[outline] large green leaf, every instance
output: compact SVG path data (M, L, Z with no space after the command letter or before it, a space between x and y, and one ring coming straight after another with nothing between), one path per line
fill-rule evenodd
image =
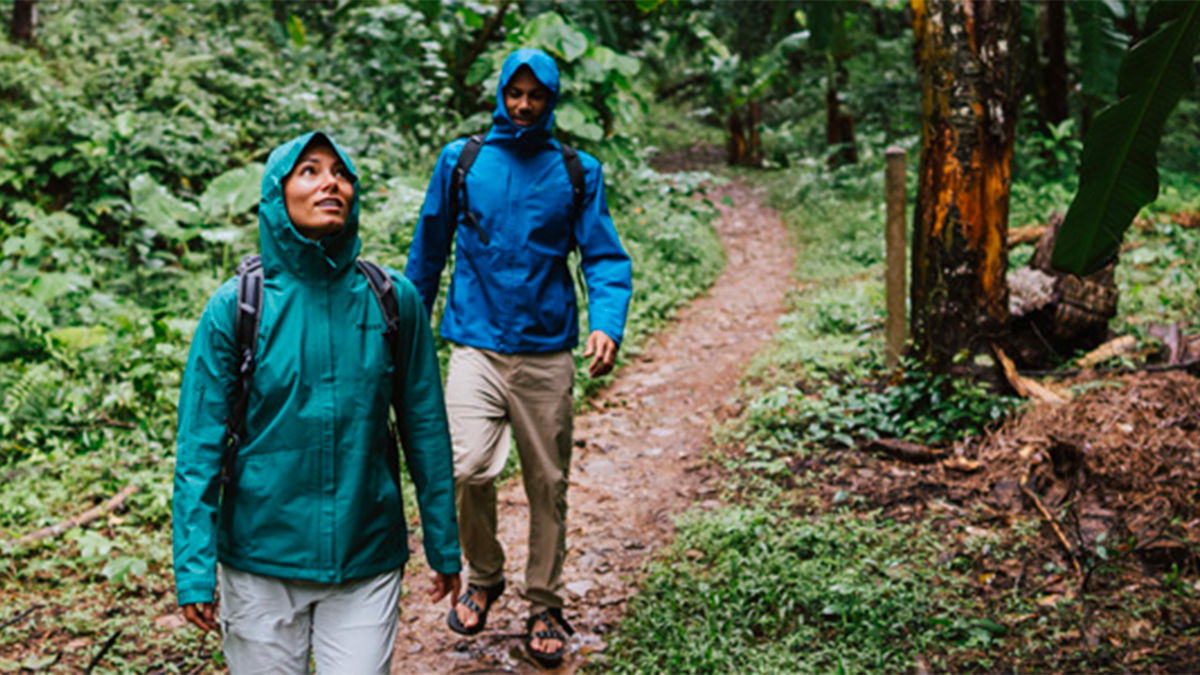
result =
M1109 102L1116 91L1118 75L1122 58L1128 46L1128 36L1116 26L1115 19L1123 17L1124 8L1117 2L1075 2L1070 4L1074 20L1078 26L1080 45L1080 81L1082 94Z
M253 163L249 165L232 169L211 180L200 199L200 207L206 215L215 218L242 213L250 209L258 202L261 190L260 185L265 167L260 163Z
M179 222L190 223L195 222L199 215L198 209L192 204L178 198L147 174L140 174L130 181L130 193L134 214L143 220L159 233L169 238L183 238L184 232L179 226Z
M1051 262L1056 269L1080 275L1088 275L1115 258L1124 233L1140 208L1158 197L1157 152L1165 121L1180 98L1192 85L1192 59L1200 32L1200 3L1161 1L1152 6L1147 19L1147 36L1131 48L1123 60L1118 81L1118 101L1099 112L1087 136L1081 161L1080 184L1063 223Z

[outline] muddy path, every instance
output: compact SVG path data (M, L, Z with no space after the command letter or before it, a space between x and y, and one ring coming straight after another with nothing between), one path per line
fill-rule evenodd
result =
M673 534L672 516L716 496L702 455L712 423L723 414L751 357L773 336L791 278L794 256L789 236L776 213L762 205L763 195L736 180L709 192L721 213L716 225L726 251L727 267L709 292L693 301L629 363L575 420L575 448L569 494L568 555L563 576L569 603L565 615L578 631L569 644L570 654L560 671L573 672L604 647L635 591L641 565L652 552L669 542ZM429 604L425 597L429 573L423 566L409 566L409 595L404 601L392 673L451 672L535 672L539 669L524 658L522 644L527 607L515 592L514 583L523 579L528 521L527 503L519 480L504 484L498 497L501 538L508 556L505 572L511 587L491 610L486 632L465 639L444 627L448 603ZM424 560L418 549L413 560Z

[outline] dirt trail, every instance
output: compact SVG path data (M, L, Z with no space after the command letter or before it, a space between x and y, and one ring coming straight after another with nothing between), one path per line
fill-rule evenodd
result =
M573 672L606 646L606 636L621 618L645 558L673 536L672 516L714 496L701 458L711 425L728 402L747 363L774 333L792 273L794 255L788 235L777 215L761 204L762 196L738 181L713 190L721 215L716 225L726 250L727 266L709 293L694 301L629 364L618 373L615 383L597 396L591 410L577 416L569 504L568 556L563 574L569 601L566 616L578 632L569 642L570 655L560 671ZM519 481L510 481L498 495L501 538L508 556L505 573L511 587L492 609L485 632L466 639L445 628L446 602L431 606L424 598L429 571L409 565L410 595L404 602L393 672L534 672L539 670L523 656L522 642L527 606L515 593L514 583L523 579L528 521L527 503ZM734 207L721 203L728 196Z

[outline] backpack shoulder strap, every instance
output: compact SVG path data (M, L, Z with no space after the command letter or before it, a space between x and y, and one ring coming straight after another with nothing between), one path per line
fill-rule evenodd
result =
M561 152L564 164L571 182L573 202L572 223L577 220L582 209L586 189L585 174L578 152L571 146L560 142Z
M366 278L382 312L385 322L384 336L389 350L389 358L395 359L400 324L398 298L395 286L388 272L378 265L362 258L357 258L356 265ZM389 442L385 448L385 457L389 473L399 492L400 488L399 473L399 461L397 444L399 435L394 423L389 421L388 428ZM400 399L393 393L391 404L395 419L400 420Z
M457 223L457 213L463 213L466 220L476 231L484 245L489 244L489 239L469 207L469 202L466 177L484 143L484 135L476 134L469 137L460 154L452 172L450 190L451 219L452 223Z
M258 333L260 329L263 299L263 271L260 255L248 255L241 260L236 273L237 281L236 312L234 330L237 359L237 383L226 421L225 454L222 464L222 480L227 482L233 456L244 439L248 401L256 364L256 353Z
M385 321L384 336L388 343L389 353L394 355L399 331L399 311L398 300L394 285L390 276L382 267L368 260L358 258L355 263L366 278L380 308Z

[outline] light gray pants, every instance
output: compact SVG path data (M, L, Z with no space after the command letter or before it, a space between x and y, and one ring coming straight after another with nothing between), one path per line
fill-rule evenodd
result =
M221 565L219 569L221 602L219 618L224 638L224 652L232 675L267 674L308 674L310 647L317 673L334 675L389 674L396 634L402 575L401 569L364 579L337 584L282 579L254 574Z

